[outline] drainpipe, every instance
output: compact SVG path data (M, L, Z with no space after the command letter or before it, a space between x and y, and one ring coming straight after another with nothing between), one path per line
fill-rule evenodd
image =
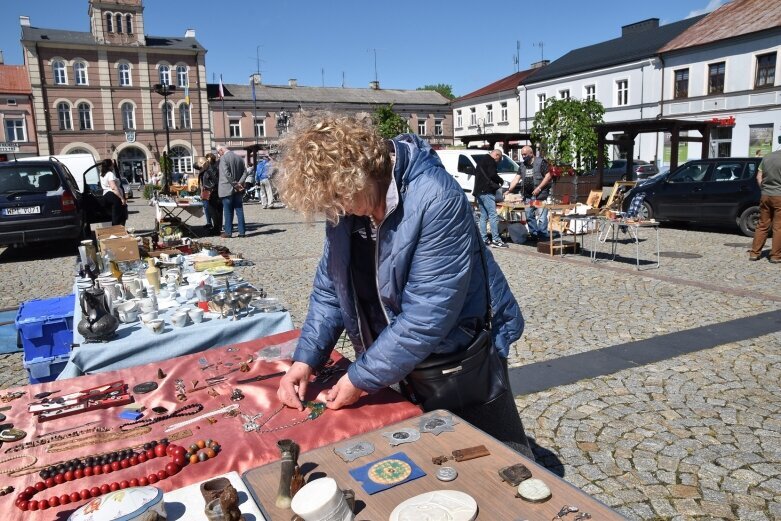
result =
M50 119L51 111L49 110L48 91L43 84L45 78L44 73L44 69L42 64L42 60L40 56L38 42L35 45L36 56L39 64L40 86L43 99L44 109L44 120L46 127L47 139L50 156L55 154L53 142L51 123ZM36 137L38 141L40 138L36 129ZM40 154L40 147L38 147L38 151Z
M663 117L664 98L665 76L665 63L662 55L660 53L658 57L661 63L662 69L661 83L660 98L660 111L658 115L657 114L657 119L662 119ZM655 161L660 172L662 169L662 165L659 161L658 147L659 143L659 132L656 133L655 157Z

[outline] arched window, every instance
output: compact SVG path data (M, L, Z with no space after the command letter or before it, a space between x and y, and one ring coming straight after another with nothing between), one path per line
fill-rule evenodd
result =
M180 65L176 67L178 87L184 87L189 85L187 67L183 65Z
M74 148L70 150L65 154L71 155L74 154L85 154L90 153L87 149L83 148Z
M118 68L119 74L119 85L125 87L132 85L131 76L131 71L129 63L121 63Z
M121 109L122 115L123 129L128 130L135 129L134 107L131 103L127 102L122 104Z
M166 65L160 65L159 70L159 76L160 84L164 84L169 85L171 84L170 70L170 66Z
M87 68L86 63L80 61L76 61L73 66L74 70L75 81L76 85L88 85Z
M180 128L185 129L191 128L190 108L187 103L182 103L179 107L179 118Z
M126 33L129 34L133 34L133 24L132 15L128 13L125 17L125 25Z
M54 84L59 85L63 85L67 84L67 73L66 69L65 62L61 60L57 60L52 63L54 79Z
M113 15L110 13L106 13L106 30L109 34L110 33L114 32L113 25Z
M91 108L89 104L85 102L83 102L78 105L79 121L79 126L80 130L93 130Z
M67 102L60 102L57 106L57 110L60 130L72 130L71 107Z
M173 146L168 155L172 161L174 174L192 173L192 156L189 150L183 146Z
M174 117L173 106L171 102L163 103L162 110L163 128L173 129L175 128L174 121Z
M119 34L123 33L122 28L122 18L123 18L122 14L116 14L115 21L116 19L116 32Z

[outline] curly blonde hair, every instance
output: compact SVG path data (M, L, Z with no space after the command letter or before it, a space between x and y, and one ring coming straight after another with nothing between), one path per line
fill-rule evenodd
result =
M321 212L331 223L336 223L353 201L362 200L374 206L390 181L390 156L382 137L377 132L369 119L328 112L297 113L291 132L281 140L281 181L278 187L283 201L291 208L302 213L309 219Z

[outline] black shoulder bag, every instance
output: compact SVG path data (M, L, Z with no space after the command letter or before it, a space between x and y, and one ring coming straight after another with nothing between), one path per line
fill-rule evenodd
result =
M491 330L491 297L487 266L481 244L480 253L486 280L487 308L484 329L478 332L474 340L465 350L454 353L442 354L433 354L417 365L402 383L402 389L410 400L419 405L426 411L445 409L453 411L485 404L494 400L510 388L506 363L493 344Z

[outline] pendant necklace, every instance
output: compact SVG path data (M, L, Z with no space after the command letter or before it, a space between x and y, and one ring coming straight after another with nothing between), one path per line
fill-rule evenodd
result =
M322 415L326 408L325 402L316 401L301 401L303 406L311 411L308 415L303 418L293 421L287 424L267 429L262 428L287 406L281 405L261 422L254 421L263 414L255 415L243 415L247 421L244 426L245 432L269 433L278 431L293 427L317 418Z

